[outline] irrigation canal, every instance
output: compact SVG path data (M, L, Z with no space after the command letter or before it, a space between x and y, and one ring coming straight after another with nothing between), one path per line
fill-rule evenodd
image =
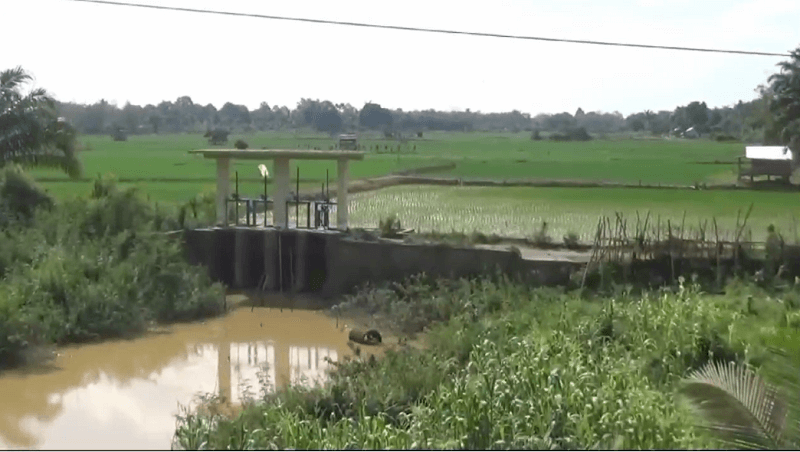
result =
M181 406L196 406L198 394L218 394L236 403L249 383L255 396L259 393L259 373L272 388L290 383L314 384L322 380L329 365L326 358L335 361L351 354L346 324L321 311L240 306L225 316L201 322L175 325L132 339L111 340L93 344L62 347L50 352L51 358L39 364L0 373L0 449L106 449L110 450L169 449ZM228 296L229 304L246 302L242 296ZM379 347L369 347L379 353Z

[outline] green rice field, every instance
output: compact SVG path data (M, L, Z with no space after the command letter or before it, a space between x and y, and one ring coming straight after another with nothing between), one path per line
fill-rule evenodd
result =
M427 133L423 139L412 139L405 143L362 134L360 142L369 149L364 161L354 162L351 167L352 178L372 177L417 167L454 163L455 169L433 174L442 176L504 180L535 179L601 180L632 183L659 184L691 184L695 182L731 181L736 167L731 164L715 165L692 162L731 161L742 152L743 145L702 141L676 140L598 140L582 143L560 143L530 140L527 134L451 133ZM187 153L191 150L209 148L206 140L199 134L131 136L127 142L115 142L106 136L85 136L80 139L88 148L80 154L85 168L83 181L69 181L65 175L53 170L35 169L32 174L58 197L83 196L91 188L91 180L98 174L114 173L125 184L137 184L154 199L167 202L185 201L199 192L214 189L214 162ZM306 133L277 132L230 136L230 143L243 138L253 149L270 148L327 148L335 143L329 136ZM337 167L333 161L300 161L301 180L314 180L304 185L305 189L316 188L326 177L326 170L334 181ZM260 193L264 188L258 181L257 162L239 161L233 167L239 171L242 192Z
M654 225L659 218L664 226L669 219L674 227L680 226L685 211L685 229L698 229L701 222L708 221L707 231L713 231L712 220L716 218L720 231L734 231L738 209L743 217L751 202L754 206L747 224L752 228L753 239L764 239L769 224L773 224L788 240L795 241L795 221L800 222L800 194L751 191L708 190L704 191L615 188L548 188L510 187L498 188L397 186L378 191L355 194L351 203L351 227L375 227L379 219L395 213L400 219L402 227L415 229L420 232L481 232L513 237L530 237L545 220L548 224L548 233L557 242L567 233L576 232L582 241L589 242L593 240L599 217L603 215L612 216L618 211L628 220L629 230L634 228L638 211L642 223L649 210L651 217L649 224Z
M689 185L696 182L717 183L735 181L736 164L701 164L697 162L732 162L745 151L741 143L719 143L703 140L661 139L595 140L588 142L567 142L531 141L528 134L503 135L470 133L452 134L430 134L430 141L426 141L417 148L421 156L444 158L457 164L456 169L439 174L465 178L485 178L506 180L525 179L554 179L606 181L651 184L678 184Z
M755 205L750 223L757 237L772 222L787 236L794 237L794 217L798 217L798 194L750 191L584 188L501 188L402 186L354 195L351 211L351 227L376 227L379 219L395 212L404 226L422 231L495 233L507 236L530 236L543 220L548 222L550 235L557 240L570 231L579 234L582 240L591 240L599 216L621 212L634 223L637 210L643 217L649 209L653 217L680 223L685 210L688 227L716 216L721 229L734 229L737 211ZM434 176L495 180L542 179L657 184L729 183L735 180L735 158L743 153L743 143L719 143L707 140L625 139L598 139L588 142L532 141L528 134L426 132L423 138L411 138L404 142L384 138L377 134L360 134L360 143L367 148L365 160L351 162L351 177L355 179L379 176L402 170L452 163L456 167L429 175ZM116 174L122 187L136 186L153 201L179 205L201 193L215 191L215 163L187 152L210 147L201 134L131 136L127 142L115 142L106 136L81 136L84 177L77 182L54 170L32 169L32 175L59 199L89 195L96 175ZM229 148L238 139L244 139L252 149L327 149L335 143L331 137L304 131L230 135ZM302 191L319 190L328 175L332 184L336 179L336 161L292 161L292 177L299 165ZM256 161L234 161L233 170L239 173L241 194L256 195L264 191Z

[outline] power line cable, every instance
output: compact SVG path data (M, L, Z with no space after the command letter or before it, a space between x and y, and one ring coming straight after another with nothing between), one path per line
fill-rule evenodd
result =
M540 37L478 32L473 32L390 25L385 25L329 20L292 17L222 11L166 6L152 5L123 2L116 2L100 0L66 0L68 1L120 6L125 6L163 10L200 13L278 20L371 28L459 35L529 40L610 46L670 50L704 52L748 55L790 57L789 53L780 53L734 50L699 48L675 46L667 46L627 43Z

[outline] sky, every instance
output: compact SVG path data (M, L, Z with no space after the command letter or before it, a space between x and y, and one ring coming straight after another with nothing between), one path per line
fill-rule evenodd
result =
M627 48L339 26L81 3L68 0L2 0L3 25L0 29L0 70L21 66L35 76L35 86L45 88L59 100L92 103L103 98L122 107L127 101L140 105L190 96L195 103L221 105L228 101L255 109L263 102L294 108L302 97L351 104L358 108L371 101L391 109L502 112L518 110L532 115L576 110L630 113L646 110L670 110L697 100L716 108L756 97L755 89L788 57L756 56ZM800 46L800 0L483 0L334 0L127 0L136 3L366 23L559 38L785 53Z

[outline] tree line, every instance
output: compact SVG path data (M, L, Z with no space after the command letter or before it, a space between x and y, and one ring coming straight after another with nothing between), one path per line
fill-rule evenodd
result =
M540 114L533 117L517 110L505 113L484 113L467 110L449 112L430 110L405 112L401 109L392 110L368 101L360 110L351 105L303 98L293 110L285 106L269 106L265 101L255 110L228 102L218 109L213 105L196 104L187 96L153 105L138 106L128 103L121 108L104 100L89 105L58 102L42 88L25 90L32 76L19 67L0 72L0 168L10 163L57 167L74 176L82 172L75 151L76 134L105 134L124 129L129 133L156 133L200 132L224 127L231 131L282 130L308 127L331 134L360 130L381 130L388 135L421 132L428 130L461 131L530 131L535 140L543 130L563 139L586 139L589 135L627 131L650 133L655 135L684 134L690 129L699 134L714 134L718 137L787 145L794 151L800 166L800 48L792 51L790 59L778 64L779 70L755 89L758 95L755 99L730 106L709 108L705 102L696 101L669 111L643 111L624 117L621 113L585 112L580 108L574 113Z
M130 134L188 133L201 132L217 128L245 132L309 128L329 134L361 130L374 130L389 133L413 133L425 131L460 131L559 132L579 128L591 134L604 134L620 132L642 132L654 135L681 134L691 128L701 136L709 134L753 141L773 142L779 140L779 133L769 108L769 99L775 95L770 86L758 86L756 99L729 106L709 108L705 102L696 101L671 110L653 111L647 110L624 116L618 112L585 112L579 108L575 113L539 114L535 116L515 110L503 113L483 113L479 111L437 111L432 109L420 111L393 110L369 101L360 110L348 103L335 103L325 100L301 99L294 108L263 103L256 109L250 110L245 106L227 102L219 110L213 104L195 104L188 95L175 100L141 106L127 103L121 108L104 100L92 104L58 103L59 113L82 134L108 134L121 129Z

